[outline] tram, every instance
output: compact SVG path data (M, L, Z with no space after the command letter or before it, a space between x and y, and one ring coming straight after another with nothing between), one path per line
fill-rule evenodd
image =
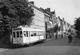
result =
M36 29L23 27L19 27L21 28L12 28L12 35L11 40L12 38L12 44L17 44L22 45L29 44L27 45L40 41L45 41L46 40L45 35L45 30L41 29Z

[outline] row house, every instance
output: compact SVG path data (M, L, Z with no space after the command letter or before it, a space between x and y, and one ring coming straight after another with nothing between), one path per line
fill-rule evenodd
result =
M48 30L50 30L52 26L52 22L50 20L50 15L49 15L45 13L45 20L46 32L46 37L48 38L52 37L50 35L50 31Z
M46 38L53 38L54 36L54 28L56 24L57 20L56 21L56 16L55 11L52 11L51 13L50 8L45 9L36 7L34 4L34 2L31 2L29 3L32 8L33 8L34 12L35 15L31 18L33 18L32 25L29 27L34 28L38 29L36 28L42 29L46 31Z
M48 30L47 30L50 35L48 35L52 38L55 38L55 33L54 29L56 25L57 19L56 21L56 16L55 11L50 11L50 8L46 8L48 9L45 9L45 13L47 13L50 17L49 22L51 25L50 29ZM48 23L47 25L49 25ZM45 19L46 19L46 18L45 17Z
M64 36L65 38L69 29L68 25L67 27L67 22L65 20L65 29L63 35L64 33Z
M60 17L59 15L57 18L58 30L58 38L63 37L62 34L63 36L63 21Z
M64 17L62 23L63 21L63 37L66 37L67 35L67 33L69 29L69 25L68 24L64 19Z
M59 15L57 18L58 31L58 37L66 37L68 33L68 30L71 29L72 29L70 24L65 21L64 18L62 20Z
M54 38L54 32L55 34L54 29L54 28L56 24L57 20L56 21L56 16L55 11L52 11L51 13L50 8L45 9L41 8L39 8L43 10L45 14L45 18L46 30L47 35L45 35L49 38L52 38L50 37Z
M62 23L63 21L63 37L66 37L68 33L69 30L72 30L70 31L75 30L72 26L73 25L71 25L65 21L64 22L64 17Z
M67 31L68 30L70 29L71 25L64 20L64 18L62 19L58 16L57 18L55 12L56 11L52 11L51 13L50 8L45 9L36 7L34 4L34 2L30 2L30 6L33 8L35 16L31 18L33 18L33 19L32 23L31 28L35 28L38 29L36 28L43 29L45 32L46 30L46 38L54 38L57 32L56 33L55 28L55 26L59 26L58 27L57 31L58 31L58 35L59 37L63 37Z
M64 34L66 31L66 27L65 26L66 22L64 21L64 17L63 20L63 30Z

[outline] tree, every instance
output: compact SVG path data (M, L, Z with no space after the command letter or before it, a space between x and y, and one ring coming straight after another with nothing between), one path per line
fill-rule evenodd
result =
M74 25L76 30L79 31L80 31L80 17L78 17L77 19L76 17L75 24Z
M0 3L0 25L1 23L0 27L0 31L3 32L2 30L6 31L5 32L12 30L10 29L13 28L17 27L21 25L25 25L30 26L32 22L33 18L31 17L35 15L34 14L33 10L31 6L29 6L29 3L25 0L1 0ZM3 29L3 27L4 27L4 28ZM8 33L9 33L10 32L8 32Z
M74 25L76 30L78 31L76 33L80 39L79 35L80 37L80 17L78 17L77 19L76 17L75 24Z

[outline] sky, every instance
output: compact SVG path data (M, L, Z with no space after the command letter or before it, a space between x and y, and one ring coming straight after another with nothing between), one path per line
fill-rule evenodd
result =
M80 0L28 0L30 1L34 1L35 6L45 8L43 9L50 8L51 8L51 11L54 11L55 10L57 18L59 16L60 16L62 20L62 18L64 18L66 22L70 23L72 26L74 23L74 21L76 17L80 17Z

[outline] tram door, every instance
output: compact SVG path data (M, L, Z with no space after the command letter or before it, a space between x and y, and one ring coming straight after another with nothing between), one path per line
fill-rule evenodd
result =
M23 42L23 38L22 31L18 31L17 33L18 43L22 44Z
M22 42L22 31L14 31L13 34L13 44L21 44Z
M16 33L18 32L14 31L12 37L13 35L13 44L17 44L18 43L17 34Z
M24 31L23 34L23 43L25 43L29 44L30 39L29 36L29 31Z

